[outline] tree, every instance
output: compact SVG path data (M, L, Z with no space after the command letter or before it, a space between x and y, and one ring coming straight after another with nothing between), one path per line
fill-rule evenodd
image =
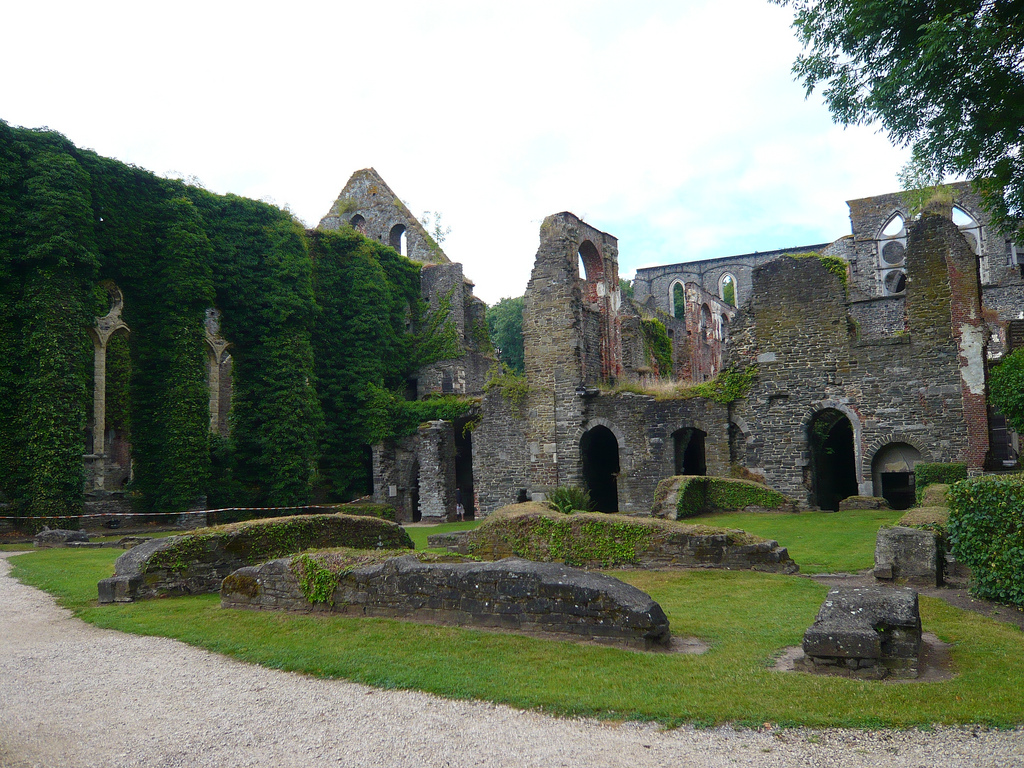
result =
M1012 428L1020 434L1024 434L1024 349L1018 349L1004 358L1000 364L992 368L989 379L990 401L999 411L1005 415Z
M525 370L524 361L522 320L523 322L524 296L515 298L504 298L486 310L486 319L491 340L502 362L518 374L523 374Z
M995 223L1007 233L1017 229L1024 207L1024 5L1013 0L831 0L771 0L777 4L792 7L797 13L793 24L806 49L795 61L793 71L809 94L819 87L836 121L848 125L881 124L896 145L913 148L914 161L939 180L948 173L973 178Z

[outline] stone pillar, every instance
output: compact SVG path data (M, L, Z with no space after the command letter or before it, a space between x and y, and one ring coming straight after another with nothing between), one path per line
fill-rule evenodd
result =
M102 456L105 452L105 425L106 345L109 335L102 336L98 334L93 338L94 344L94 391L93 414L93 454ZM103 488L102 480L103 476L101 471L97 478L97 488Z
M420 475L419 492L419 504L421 515L421 522L439 523L455 519L455 489L456 485L454 428L452 422L440 421L432 421L420 427L418 434L418 451Z

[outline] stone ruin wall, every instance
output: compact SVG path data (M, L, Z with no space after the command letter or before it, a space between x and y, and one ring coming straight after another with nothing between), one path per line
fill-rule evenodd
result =
M412 260L424 263L447 264L449 260L440 247L430 236L422 225L372 167L354 172L327 214L322 218L317 228L323 230L336 230L349 224L365 236L390 246ZM400 242L394 235L396 228L404 229L406 237L406 249L401 251Z
M756 270L754 295L733 326L733 360L741 364L758 364L758 379L748 398L735 404L733 419L742 433L738 442L744 463L774 488L799 499L810 500L811 461L807 430L816 411L831 407L845 414L853 425L857 480L861 495L873 495L871 462L877 450L892 442L905 442L920 451L922 461L966 461L975 472L981 469L988 444L987 417L984 411L984 334L978 289L977 259L951 220L928 215L911 233L907 255L906 332L859 339L840 282L815 259L781 258ZM895 324L883 317L871 326L878 329ZM871 304L855 303L862 314ZM897 304L875 303L887 311Z
M580 465L579 446L569 439L582 419L582 400L576 392L581 383L591 385L621 375L621 338L617 318L619 300L616 239L587 225L569 212L546 217L541 227L541 241L525 296L523 327L525 367L530 390L525 406L527 411L526 437L530 460L530 493L543 493L559 486ZM588 281L578 279L578 265L581 249L588 251ZM599 369L603 375L596 381L586 379Z

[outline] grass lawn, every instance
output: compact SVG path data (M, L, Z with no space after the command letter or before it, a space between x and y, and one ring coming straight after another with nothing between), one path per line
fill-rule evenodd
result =
M427 549L427 537L431 535L456 531L472 530L480 525L482 521L463 521L465 522L446 523L430 526L406 526L405 529L410 536L414 544L415 549L420 550Z
M696 571L618 571L613 574L649 592L666 610L675 635L700 637L712 646L701 656L641 653L597 646L387 620L223 610L216 595L156 600L99 607L95 604L97 580L110 575L118 550L41 550L13 558L16 577L58 595L61 603L96 625L139 634L167 636L268 667L356 681L379 687L423 690L448 697L482 699L561 714L680 723L761 725L765 721L786 725L878 727L928 726L933 723L977 723L1006 726L1024 723L1024 632L950 607L940 601L921 598L924 627L954 645L953 656L959 675L951 681L923 684L890 684L778 673L766 668L782 647L798 644L820 605L826 588L804 578L748 572Z
M788 548L789 554L800 567L802 573L858 572L873 566L876 535L880 526L897 522L906 512L890 510L852 510L839 512L765 513L754 514L740 513L724 513L692 518L688 518L685 522L741 529L755 535L778 540L781 545Z

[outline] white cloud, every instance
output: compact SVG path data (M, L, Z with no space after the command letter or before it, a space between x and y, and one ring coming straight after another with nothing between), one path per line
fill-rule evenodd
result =
M353 170L373 165L414 211L440 211L453 232L444 246L451 258L462 261L485 301L523 293L532 265L540 222L548 214L569 209L619 238L623 274L638 266L835 239L848 230L844 200L892 190L903 155L869 130L835 128L816 96L807 102L788 70L799 48L789 27L790 11L759 0L736 0L729 4L665 0L629 6L605 1L544 3L379 2L213 3L188 0L170 5L114 2L20 3L5 11L5 27L27 32L8 36L0 53L2 119L17 125L49 125L80 145L161 173L173 170L196 176L213 191L272 198L315 226Z

